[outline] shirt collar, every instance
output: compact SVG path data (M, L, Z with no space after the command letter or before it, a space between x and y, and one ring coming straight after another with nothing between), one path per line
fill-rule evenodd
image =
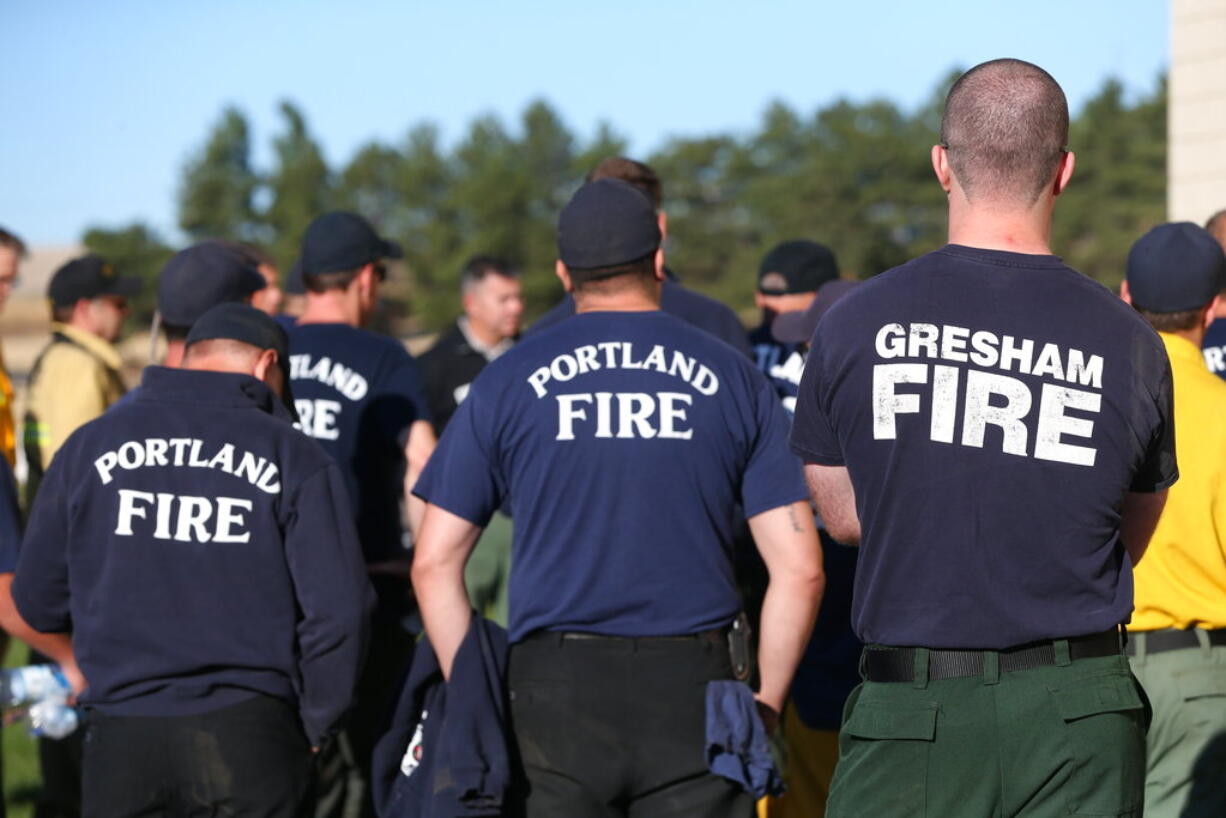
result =
M122 359L115 347L111 343L92 333L74 326L57 322L52 322L51 327L52 331L60 333L73 342L85 348L96 356L113 369L120 369L122 365Z
M168 368L161 366L149 366L144 369L139 399L234 407L250 407L289 420L289 414L282 402L266 384L248 374Z
M469 346L488 360L492 361L510 349L513 345L512 339L505 339L492 346L485 345L474 336L470 330L468 318L464 316L457 318L457 325L465 340Z

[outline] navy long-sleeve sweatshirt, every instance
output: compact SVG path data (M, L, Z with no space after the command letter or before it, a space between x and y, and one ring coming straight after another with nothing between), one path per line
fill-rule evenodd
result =
M316 745L335 729L350 704L363 655L371 593L341 473L320 446L293 428L281 403L265 385L250 376L149 367L138 397L77 430L58 452L34 502L12 589L17 608L30 625L43 632L72 631L78 662L90 684L81 702L110 714L171 716L205 712L263 693L297 704L307 737Z

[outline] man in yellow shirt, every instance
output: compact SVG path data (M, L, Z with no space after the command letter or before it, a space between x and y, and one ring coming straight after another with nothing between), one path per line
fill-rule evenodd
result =
M26 255L26 247L20 238L0 226L0 309L2 309L7 299L18 282L20 260ZM12 413L13 387L0 353L0 452L8 461L11 467L16 464L16 446L15 425Z
M118 339L127 313L127 298L139 288L138 279L118 277L111 266L94 254L69 261L54 274L47 290L52 309L52 341L42 350L31 372L23 438L29 469L27 496L31 499L54 454L73 431L99 415L126 391L119 373L121 358L112 344Z
M1135 600L1129 648L1133 670L1150 696L1154 713L1147 741L1145 817L1226 816L1226 423L1226 383L1209 372L1200 351L1206 328L1212 322L1226 278L1226 257L1217 242L1203 228L1187 222L1159 225L1136 242L1130 252L1121 295L1157 329L1168 351L1173 376L1176 452L1181 478L1170 490L1167 503L1143 560L1134 568Z

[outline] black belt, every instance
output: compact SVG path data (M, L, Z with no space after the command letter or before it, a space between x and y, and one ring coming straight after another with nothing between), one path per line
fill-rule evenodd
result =
M985 656L992 653L999 655L999 672L1009 672L1057 664L1056 647L1052 641L998 651L929 649L928 654L928 679L933 680L979 676L984 674ZM874 682L914 682L916 648L869 648L864 651L864 672L866 680ZM1067 639L1071 660L1119 655L1121 651L1121 636L1117 628L1104 632Z
M679 642L702 641L721 646L727 646L727 628L718 628L693 634L661 636L631 637L627 636L616 636L584 632L554 631L544 630L533 632L522 641L563 641L580 640L603 641L615 643L630 643Z
M1144 636L1146 654L1158 653L1201 646L1196 629L1180 630L1170 629L1164 630L1141 632L1134 632L1134 636ZM1219 629L1204 629L1203 631L1208 637L1209 644L1213 646L1226 646L1226 628ZM1135 642L1130 642L1127 647L1128 655L1135 656L1137 652Z

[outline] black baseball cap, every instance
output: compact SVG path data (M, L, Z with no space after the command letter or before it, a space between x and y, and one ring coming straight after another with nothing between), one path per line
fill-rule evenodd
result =
M782 242L772 249L763 257L759 267L757 287L759 292L769 295L778 295L817 292L822 285L839 277L839 269L835 255L829 248L814 241L799 239Z
M557 243L560 260L569 268L581 270L610 267L642 259L654 253L659 248L661 236L656 212L652 203L642 191L622 180L607 178L590 182L579 189L562 211L558 221Z
M159 274L157 285L157 308L164 323L178 327L190 327L209 309L221 303L243 301L253 293L265 287L267 282L259 272L257 261L249 254L227 243L218 241L205 241L178 252L165 264Z
M795 344L809 342L819 322L832 305L861 283L859 281L837 278L821 285L814 300L806 310L782 313L775 318L771 326L771 332L774 338L783 343Z
M282 401L295 421L298 420L290 387L289 366L289 342L284 328L275 320L263 312L247 304L234 302L224 302L216 305L205 311L193 324L187 335L185 346L189 348L197 342L209 340L231 340L246 344L261 350L271 349L277 352L279 366L283 373Z
M399 244L380 237L364 218L351 212L333 211L316 217L307 228L303 237L300 261L303 274L312 275L355 270L365 265L386 258L403 258L403 252Z
M140 288L140 279L133 277L119 277L109 263L97 255L91 254L68 261L54 273L49 283L47 294L55 307L71 306L81 299L90 299L108 295L127 297L136 294Z
M1174 222L1154 227L1134 243L1128 255L1126 278L1132 303L1148 312L1169 313L1199 309L1210 303L1226 286L1226 256L1217 241L1203 228L1190 222Z

